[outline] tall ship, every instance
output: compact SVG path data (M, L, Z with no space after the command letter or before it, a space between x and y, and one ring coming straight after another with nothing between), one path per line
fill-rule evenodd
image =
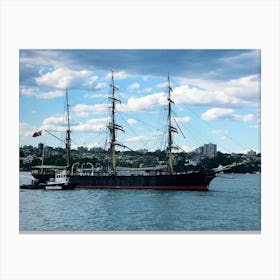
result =
M77 174L79 175L71 174L70 177L71 183L75 185L76 188L99 189L145 189L168 190L188 190L205 191L209 190L209 184L216 176L216 175L227 167L201 171L193 171L181 173L175 173L173 166L173 139L174 133L179 133L176 127L172 125L172 105L174 102L171 95L173 90L172 90L170 82L169 73L168 75L167 88L168 92L167 96L168 114L167 121L168 127L166 152L167 156L166 161L166 165L162 167L146 168L138 169L138 173L126 175L119 174L117 166L116 151L116 146L124 146L117 141L116 136L117 131L124 131L123 127L115 122L116 103L121 101L116 98L115 94L119 89L115 84L113 70L111 86L112 92L109 98L111 101L111 115L108 127L110 135L109 148L111 166L106 173L85 175Z
M172 99L172 91L169 75L167 81L167 128L166 165L160 166L137 168L132 170L127 174L123 174L117 166L116 146L126 147L117 141L117 131L124 131L123 127L116 123L115 112L116 114L116 104L121 101L116 98L116 92L120 89L115 85L114 74L112 70L111 87L111 96L109 96L110 102L111 114L109 123L107 127L110 135L109 142L110 166L107 168L103 168L101 172L93 172L89 173L77 172L74 167L76 163L71 165L71 139L70 134L68 94L66 89L67 113L67 123L66 136L64 141L66 154L66 166L56 166L42 165L33 167L32 171L33 181L35 188L49 184L49 182L56 181L57 175L64 171L67 179L67 184L73 188L96 189L144 189L167 190L180 190L203 191L208 191L211 181L220 173L225 170L230 169L232 165L225 166L209 169L205 169L197 171L191 170L187 172L174 172L173 158L174 160L173 150L176 148L173 141L174 134L179 132L172 122L172 106L174 102Z

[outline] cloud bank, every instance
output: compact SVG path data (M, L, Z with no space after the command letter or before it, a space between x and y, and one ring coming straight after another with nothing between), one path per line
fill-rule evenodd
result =
M236 114L234 110L233 109L217 108L212 108L201 114L201 118L206 121L210 121L222 119L226 119L226 118L244 122L248 122L252 121L254 117L253 114L248 114L244 115Z

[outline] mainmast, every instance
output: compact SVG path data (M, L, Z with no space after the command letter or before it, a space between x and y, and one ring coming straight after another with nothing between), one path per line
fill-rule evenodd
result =
M168 130L167 149L167 155L168 159L167 170L169 174L173 174L173 157L172 153L173 143L173 132L178 133L177 129L176 128L172 126L172 104L174 104L174 102L175 101L171 100L171 92L174 90L171 88L169 75L168 73L168 86L167 84L168 92L167 100L168 102Z
M70 128L69 114L69 110L68 93L68 89L66 89L66 93L67 113L67 124L66 137L65 141L66 147L66 157L67 167L69 170L70 166L70 151L71 147Z
M114 80L113 69L112 71L112 83L111 81L112 95L108 98L111 99L111 120L108 126L110 133L110 148L112 164L112 175L115 176L117 175L116 168L116 155L115 146L118 145L116 141L116 130L119 130L124 131L124 129L122 127L122 126L116 124L115 121L115 115L116 105L116 101L120 103L121 103L121 101L115 98L115 92L120 89L115 85Z

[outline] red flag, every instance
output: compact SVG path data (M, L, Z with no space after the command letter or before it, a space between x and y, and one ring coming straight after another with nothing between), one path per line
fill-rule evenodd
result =
M33 137L37 137L42 135L42 130L39 131L34 133L33 136Z

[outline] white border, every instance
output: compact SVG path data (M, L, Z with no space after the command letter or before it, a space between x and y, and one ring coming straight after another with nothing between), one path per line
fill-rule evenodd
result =
M0 157L1 163L1 279L250 279L279 279L279 224L280 220L279 213L279 93L279 1L273 1L148 1L50 1L2 0L1 7L1 149ZM18 179L14 170L18 168L18 52L20 48L208 48L253 48L262 49L262 234L254 234L106 234L81 235L73 234L41 234L37 235L18 234Z

